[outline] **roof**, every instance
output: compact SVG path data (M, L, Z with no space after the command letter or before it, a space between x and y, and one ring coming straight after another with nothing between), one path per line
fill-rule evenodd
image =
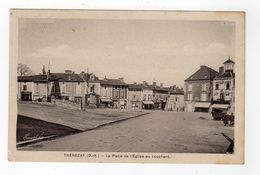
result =
M234 64L236 62L232 61L230 58L223 63L223 64L232 63Z
M47 75L45 74L40 74L42 75L38 75L24 76L18 76L18 82L46 82L47 80Z
M167 92L171 89L168 87L154 86L153 86L153 90L158 91L167 91Z
M141 84L128 84L128 89L131 90L142 90L143 89L143 85Z
M176 89L170 89L170 94L183 95L184 94L184 90L179 88L179 87L174 88Z
M219 75L213 79L216 79L214 80L223 79L234 78L235 77L235 73L232 71L227 71L223 73L224 74Z
M105 78L104 80L100 80L100 84L103 85L109 85L124 86L128 86L126 83L119 79L109 79Z
M50 73L50 79L48 80L52 81L65 82L84 82L84 81L78 74L72 73L71 74L67 73Z
M211 80L215 78L218 74L218 72L211 68L204 65L200 66L200 69L198 70L184 81L189 81L204 80Z

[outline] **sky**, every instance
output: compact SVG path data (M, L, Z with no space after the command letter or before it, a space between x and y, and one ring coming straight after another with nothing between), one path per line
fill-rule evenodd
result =
M147 81L148 83L157 82L158 84L162 83L166 86L176 85L180 86L184 86L184 80L200 68L200 65L206 65L217 70L228 57L235 61L235 23L226 21L209 21L141 20L81 19L32 19L19 19L19 55L18 62L27 64L35 74L41 73L44 64L47 68L50 61L51 72L63 72L68 69L78 73L82 71L95 73L101 79L105 77L110 78L115 78L124 77L125 82L129 83Z

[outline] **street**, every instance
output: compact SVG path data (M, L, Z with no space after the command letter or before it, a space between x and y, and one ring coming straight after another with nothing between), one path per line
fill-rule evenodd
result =
M193 113L164 111L149 111L149 114L104 126L93 130L45 141L29 145L19 148L19 150L63 151L85 151L89 152L93 151L104 152L150 152L173 153L225 153L230 143L222 134L223 133L233 140L234 134L234 127L225 127L222 121L214 121L209 113Z

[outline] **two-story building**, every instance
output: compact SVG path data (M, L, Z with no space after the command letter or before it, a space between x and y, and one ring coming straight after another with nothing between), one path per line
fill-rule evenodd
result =
M142 90L141 94L142 100L142 109L146 109L149 110L154 109L154 103L153 90L153 86L148 84L146 81L143 81L142 86Z
M189 112L198 111L204 111L208 112L212 101L213 99L213 90L212 92L213 84L213 80L218 74L218 72L211 68L204 65L201 65L199 70L198 70L193 74L185 80L184 92L185 110Z
M18 100L27 101L31 101L41 99L47 99L48 94L49 96L47 89L47 77L46 73L41 75L22 76L18 76L17 83L17 96Z
M86 86L84 80L77 74L69 70L66 70L65 73L50 73L50 72L38 75L26 76L19 76L18 79L18 99L22 100L26 100L29 101L41 99L45 100L48 97L52 96L58 99L63 99L72 101L77 102L81 102L86 90L85 89Z
M168 87L164 87L162 83L161 82L160 86L156 85L156 82L153 82L153 95L154 107L155 109L159 109L164 110L166 105L167 99L170 95L169 89Z
M110 79L106 78L102 80L100 80L100 100L102 105L102 103L107 104L112 104L113 106L113 108L126 108L127 106L127 98L128 84L125 83L123 79L124 78L114 79Z
M128 87L128 93L127 97L128 103L128 109L134 109L132 110L138 109L142 109L142 92L143 88L142 84L132 83L134 84L129 84Z
M52 95L59 99L63 99L72 101L80 103L82 102L82 99L85 94L86 90L86 86L85 81L79 76L80 75L75 73L70 70L65 70L65 73L50 73L49 77L49 81L52 85L53 84L51 88L51 95Z

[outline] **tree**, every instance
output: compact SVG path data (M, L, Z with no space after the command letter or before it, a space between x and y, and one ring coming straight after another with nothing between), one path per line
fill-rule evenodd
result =
M31 70L27 65L22 63L18 63L17 70L17 75L19 76L32 75L33 74Z

